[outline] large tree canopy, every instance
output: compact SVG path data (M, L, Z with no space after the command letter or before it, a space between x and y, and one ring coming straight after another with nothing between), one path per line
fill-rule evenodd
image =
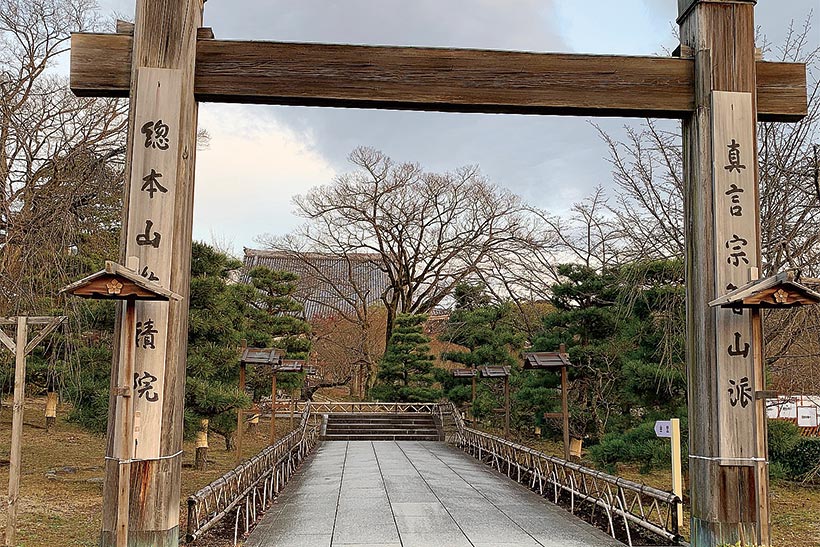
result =
M358 253L377 253L382 259L381 265L389 280L388 287L381 296L387 310L387 339L398 313L418 314L430 311L451 294L456 285L470 278L492 270L504 263L503 256L518 252L533 241L533 234L525 207L516 195L491 185L473 166L446 173L431 173L414 163L397 163L378 151L368 148L358 148L349 156L355 171L337 177L331 184L319 187L295 199L297 212L309 220L298 232L283 240L268 241L271 246L307 252L324 252L343 257Z
M86 261L116 249L116 229L119 223L123 155L124 151L127 103L113 99L76 98L68 88L67 78L54 75L51 71L68 48L71 32L94 30L96 26L95 2L88 0L0 0L0 251L0 312L43 311L52 303L48 301L61 286L87 272L73 256L81 254Z

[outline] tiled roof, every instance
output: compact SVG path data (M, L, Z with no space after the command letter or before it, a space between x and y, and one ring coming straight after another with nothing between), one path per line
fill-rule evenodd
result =
M264 266L273 270L288 271L299 276L296 298L304 307L304 314L309 320L316 317L337 315L354 311L353 305L370 305L381 301L381 296L388 288L388 278L382 267L381 255L374 253L349 254L345 257L330 254L259 250L246 248L242 281L248 283L247 272L257 266Z

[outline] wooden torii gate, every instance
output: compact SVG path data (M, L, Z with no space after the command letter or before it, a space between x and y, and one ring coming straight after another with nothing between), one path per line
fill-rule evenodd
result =
M218 41L202 24L204 0L136 0L136 25L118 24L118 34L76 34L71 43L71 87L77 95L131 97L122 256L139 256L141 274L186 297L189 292L197 101L495 113L676 118L683 121L684 149L691 501L693 546L709 546L741 540L762 545L770 543L764 402L757 395L763 388L762 340L753 338L753 317L739 310L709 308L708 302L755 276L760 263L760 243L755 120L797 121L807 114L805 65L756 61L753 0L678 0L681 45L675 58L569 55L475 50L228 41ZM131 545L177 546L188 298L180 302L143 304L138 310L139 333L119 332L120 343L137 344L137 365L152 397L135 400L139 462L132 474ZM109 461L106 474L102 545L114 545L117 481L116 464Z

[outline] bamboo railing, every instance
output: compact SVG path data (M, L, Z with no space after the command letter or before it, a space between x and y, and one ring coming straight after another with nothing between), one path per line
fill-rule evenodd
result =
M416 413L437 414L439 411L439 403L403 403L381 402L318 402L314 401L310 403L311 412L315 414L350 413ZM307 403L299 403L298 408L302 410Z
M303 407L299 426L273 445L268 447L189 497L186 543L195 541L234 511L234 543L236 546L241 523L246 534L262 511L266 509L281 489L288 481L297 467L313 449L319 438L319 424L312 423L310 403Z
M610 535L616 537L616 522L620 521L624 526L627 542L631 547L633 531L636 527L661 537L675 544L682 542L676 516L682 501L674 494L623 479L558 458L481 431L466 427L456 407L451 403L399 403L309 402L299 404L301 419L299 427L271 446L189 497L186 542L194 541L234 511L234 544L238 541L240 528L247 533L262 511L267 508L298 466L317 444L320 434L320 425L312 418L318 415L334 413L427 413L437 415L448 441L479 460L555 503L566 502L571 512L576 514L584 505L593 518L599 510L608 524Z
M607 519L610 536L616 537L616 519L620 519L624 526L628 545L632 546L632 527L638 527L675 544L680 543L681 539L677 516L681 500L674 494L598 471L465 426L458 411L451 402L440 406L441 423L448 421L453 424L453 434L447 439L472 456L557 504L566 500L573 515L584 503L593 517L598 510Z

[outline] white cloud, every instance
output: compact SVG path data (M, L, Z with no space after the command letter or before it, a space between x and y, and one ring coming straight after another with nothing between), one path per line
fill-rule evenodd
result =
M258 116L260 109L229 105L203 105L200 110L200 127L207 129L211 136L210 148L198 152L196 177L194 235L196 239L209 241L212 234L229 237L237 247L252 246L252 238L264 232L286 233L301 221L292 214L291 197L316 185L330 182L335 173L325 160L313 150L309 141L265 116Z
M195 235L209 240L211 231L233 237L237 246L252 244L252 238L262 232L285 233L299 222L291 213L290 196L331 180L335 171L347 170L346 156L356 145L374 146L399 161L413 161L438 172L476 163L490 179L522 195L530 203L555 211L565 210L590 193L597 184L612 186L611 166L606 162L607 150L594 129L582 118L452 114L288 107L202 106L201 124L213 134L210 150L199 153ZM545 51L572 51L623 54L658 54L677 45L672 33L677 12L676 0L595 0L591 2L568 0L214 0L206 4L204 24L212 26L218 39L252 39L491 48ZM761 0L756 7L756 21L774 41L781 41L791 17L801 22L818 0ZM104 10L133 11L134 0L99 0ZM637 120L596 120L617 137L624 135L621 125L641 123ZM815 26L809 46L820 44L820 25Z

